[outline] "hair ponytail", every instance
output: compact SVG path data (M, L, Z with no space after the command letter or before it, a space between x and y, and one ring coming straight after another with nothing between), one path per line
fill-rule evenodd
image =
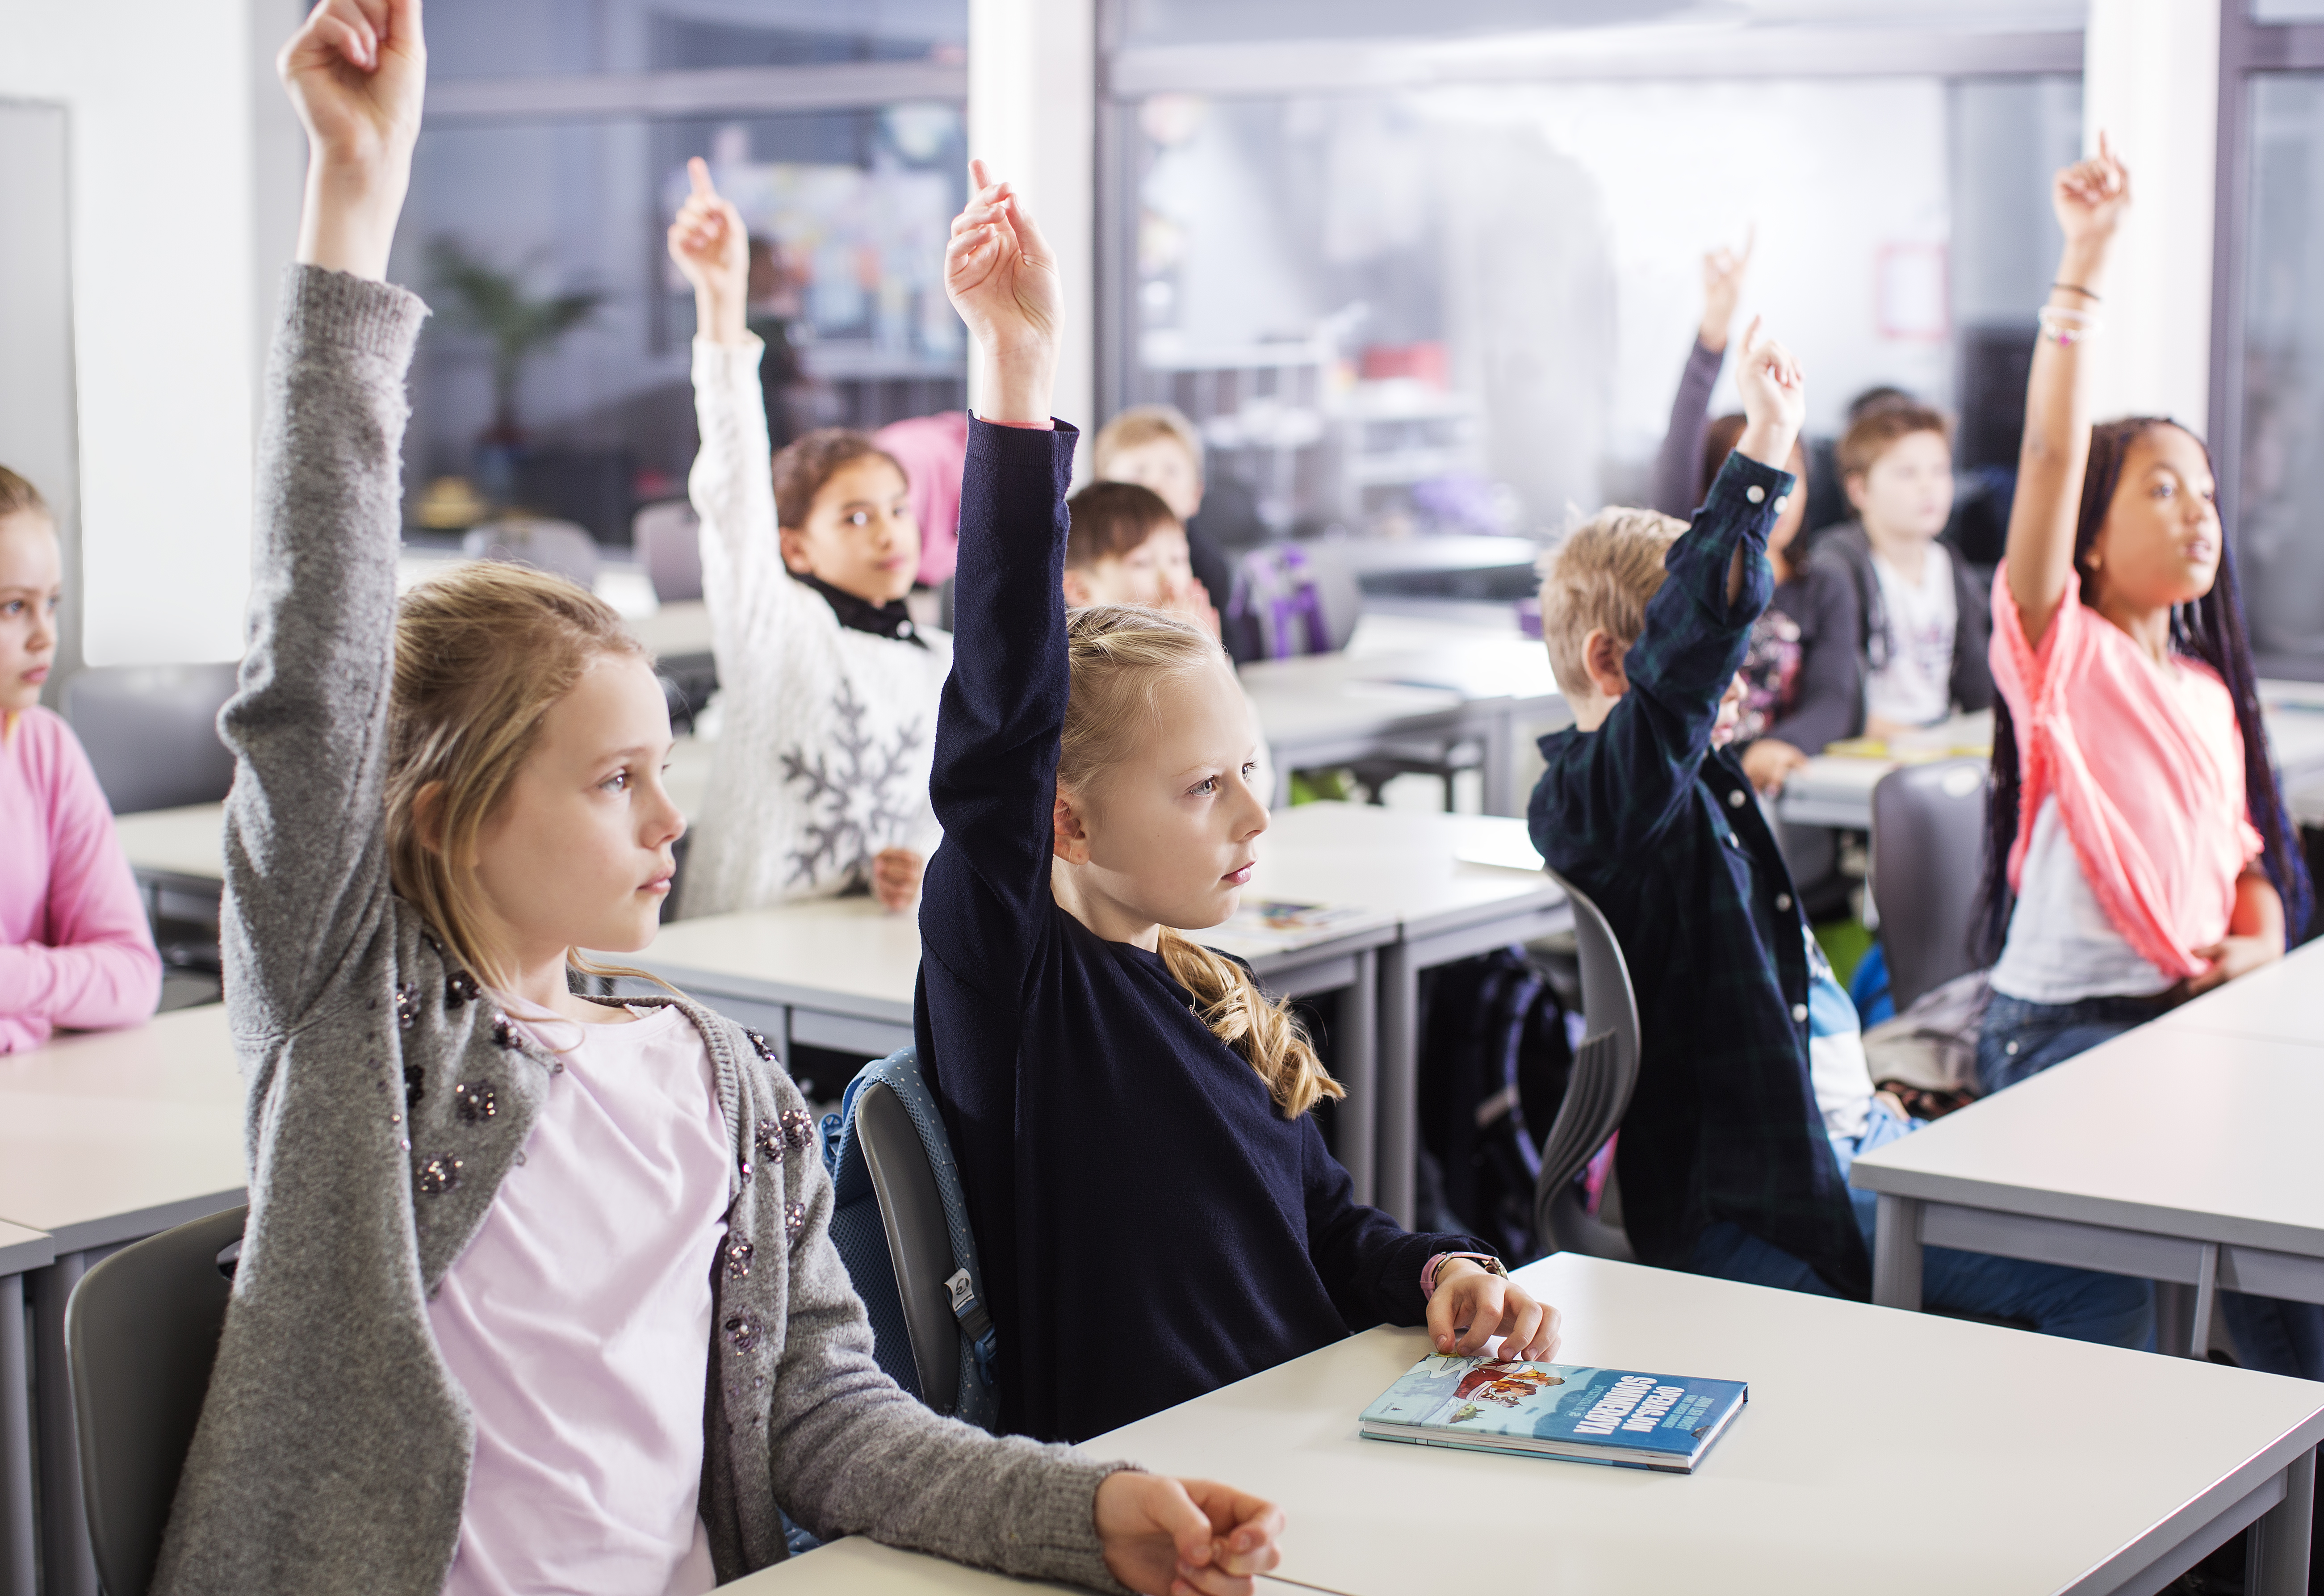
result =
M1135 606L1102 605L1074 611L1066 622L1071 693L1061 739L1057 780L1064 786L1088 792L1149 733L1163 684L1225 660L1220 643L1197 625L1167 613ZM1176 929L1162 929L1157 951L1171 976L1191 993L1195 1012L1219 1038L1249 1062L1286 1118L1296 1118L1323 1097L1342 1098L1345 1090L1327 1073L1287 1003L1263 993L1241 965L1197 944Z

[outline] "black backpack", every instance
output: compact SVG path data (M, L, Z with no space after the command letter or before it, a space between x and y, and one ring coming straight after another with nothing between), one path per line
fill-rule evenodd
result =
M1448 964L1423 978L1418 1075L1424 1228L1462 1232L1489 1241L1512 1261L1533 1257L1535 1191L1542 1138L1555 1121L1573 1064L1565 1006L1542 970L1514 946Z

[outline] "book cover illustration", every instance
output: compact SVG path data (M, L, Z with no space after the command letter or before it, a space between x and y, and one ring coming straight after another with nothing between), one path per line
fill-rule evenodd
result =
M1430 1355L1406 1373L1361 1415L1364 1433L1395 1438L1430 1438L1499 1450L1552 1451L1561 1454L1691 1459L1706 1446L1748 1398L1743 1382L1541 1362L1507 1362L1487 1356Z

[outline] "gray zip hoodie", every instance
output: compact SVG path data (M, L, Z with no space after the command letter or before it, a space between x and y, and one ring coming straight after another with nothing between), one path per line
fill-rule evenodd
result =
M539 1111L558 1061L525 1040L391 890L383 821L405 373L426 307L404 291L315 268L291 268L266 383L248 653L220 728L238 763L227 809L224 946L230 1019L246 1082L251 1214L218 1355L152 1585L157 1596L439 1595L455 1554L474 1437L467 1402L434 1347L425 1301L479 1227ZM967 1563L1109 1590L1092 1506L1107 1468L939 1417L899 1390L876 1368L868 1321L826 1233L833 1189L813 1149L805 1100L761 1041L717 1015L683 1004L706 1041L733 1148L728 1241L715 1260L700 1510L722 1582L784 1557L779 1507L821 1537L858 1533Z

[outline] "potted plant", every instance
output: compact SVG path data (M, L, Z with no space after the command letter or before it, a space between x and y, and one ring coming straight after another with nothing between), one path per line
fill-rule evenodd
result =
M494 419L477 439L477 471L485 496L499 504L510 498L515 458L526 439L517 411L519 386L525 362L549 349L593 314L605 296L587 290L536 296L529 292L519 272L501 269L471 253L456 239L443 236L429 248L434 274L450 296L455 319L492 342Z

